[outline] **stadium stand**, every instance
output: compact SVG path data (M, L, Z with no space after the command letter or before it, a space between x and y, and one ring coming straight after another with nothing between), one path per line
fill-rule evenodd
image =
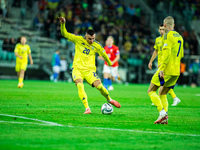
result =
M6 17L1 22L1 26L0 35L1 39L0 44L0 63L7 63L14 62L14 57L9 54L2 49L2 41L6 38L15 38L16 41L21 35L26 35L31 48L34 62L34 68L37 68L46 73L45 80L52 73L50 64L53 53L56 49L60 49L62 54L67 58L68 64L72 62L74 47L74 45L63 38L60 33L59 23L57 19L58 16L62 16L66 18L68 31L72 33L83 35L88 28L94 28L97 34L96 37L98 41L104 45L105 40L108 35L112 35L115 39L115 43L120 48L121 56L119 70L122 72L124 81L141 83L148 83L150 78L156 69L156 62L154 65L152 70L147 70L147 65L153 51L154 40L158 35L157 27L162 21L165 16L170 15L174 16L177 23L175 29L184 36L185 44L185 56L186 68L185 79L189 81L188 67L193 58L199 57L200 53L199 42L200 44L199 36L200 32L196 32L196 27L199 20L199 3L197 0L187 1L181 1L177 5L177 1L170 0L169 2L158 0L153 1L147 0L137 1L128 0L124 1L118 0L114 1L108 0L103 1L93 0L89 0L83 1L79 0L73 1L67 1L61 0L55 1L41 0L37 1L31 0L22 0L21 2L9 1L7 7L9 8ZM102 77L102 66L101 62L97 61L97 73ZM69 78L70 75L68 70L67 77ZM192 13L188 13L193 9ZM183 9L184 7L184 11L179 11Z

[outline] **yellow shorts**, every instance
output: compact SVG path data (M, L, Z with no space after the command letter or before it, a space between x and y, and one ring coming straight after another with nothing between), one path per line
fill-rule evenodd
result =
M151 80L151 84L152 83L157 86L162 86L167 87L171 89L173 89L179 77L180 76L176 76L164 75L164 79L160 78L159 73L159 69L153 76Z
M26 71L27 67L27 62L16 62L15 72L16 70L16 72L20 72L20 70L22 70Z
M87 83L91 85L95 82L93 81L99 80L101 79L97 76L96 71L92 70L87 71L83 70L78 70L80 69L73 68L72 71L72 77L74 82L76 79L82 79L83 81L86 80L86 82L89 82Z

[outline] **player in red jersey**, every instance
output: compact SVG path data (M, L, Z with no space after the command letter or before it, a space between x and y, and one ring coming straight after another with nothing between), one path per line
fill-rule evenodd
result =
M112 63L112 66L108 66L107 62L105 61L103 70L104 76L104 78L103 83L105 88L109 90L114 90L113 85L112 87L112 83L111 79L112 80L114 81L117 77L118 79L118 60L120 59L120 55L119 48L117 46L113 45L114 41L113 37L112 36L108 36L106 42L106 46L104 48L108 56Z

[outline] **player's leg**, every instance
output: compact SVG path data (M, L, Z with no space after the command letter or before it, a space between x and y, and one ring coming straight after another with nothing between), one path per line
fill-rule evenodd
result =
M116 79L118 75L117 76L118 68L119 67L111 67L110 66L111 76L112 81L116 81L114 80ZM114 87L112 85L107 89L110 90L114 90Z
M105 65L104 64L103 73L104 75L103 84L106 89L108 89L108 85L109 81L108 78L110 73L110 69L109 66Z
M181 101L176 95L173 90L174 89L170 89L169 92L168 92L173 99L173 104L170 106L176 106L177 104L181 102Z
M157 108L157 109L159 112L163 110L163 108L160 98L156 92L159 87L160 86L155 85L152 83L151 82L148 90L148 94L152 102Z
M148 90L148 94L151 100L157 108L158 112L159 110L159 115L158 119L154 122L154 124L159 123L161 123L164 119L168 117L164 109L160 98L156 92L159 87L160 86L164 84L164 80L159 77L159 72L157 71L153 76L149 87Z
M159 96L161 100L161 102L165 111L168 112L168 101L165 100L166 96L161 96L161 93L163 89L163 87L162 85L159 89Z
M90 114L91 112L90 108L89 107L87 98L87 94L85 93L83 81L83 76L79 70L75 69L73 69L72 72L72 76L73 80L75 83L77 87L79 97L81 100L86 110L84 113L85 114Z
M110 98L112 97L109 96L109 92L107 90L102 84L100 80L97 80L93 82L93 86L95 86L100 92L107 100L107 101L116 107L119 108L121 107L120 103Z
M116 101L111 99L107 90L103 85L100 80L100 79L97 75L95 71L91 71L89 72L85 72L84 75L85 79L88 83L94 87L96 87L100 92L107 100L108 102L117 107L119 108L122 106L119 104L120 103Z
M112 79L113 81L111 74L109 74L108 77L108 87L109 85L108 90L114 90L114 88L112 84Z
M58 66L53 66L53 70L54 74L53 72L53 78L54 82L57 82L59 73L60 71L60 67Z
M21 71L20 67L20 63L16 62L15 70L17 73L18 81L19 81L20 73L20 69ZM19 82L18 83L18 88L19 86Z
M23 63L21 63L20 68L19 66L20 70L19 75L19 80L18 87L21 88L22 88L24 84L23 85L24 75L27 68L27 62Z
M172 89L173 89L177 81L179 76L165 76L165 81L166 81L160 93L160 95L161 101L166 112L168 114L168 105L167 94L171 88ZM162 124L168 124L168 115L167 117L167 118L160 122Z

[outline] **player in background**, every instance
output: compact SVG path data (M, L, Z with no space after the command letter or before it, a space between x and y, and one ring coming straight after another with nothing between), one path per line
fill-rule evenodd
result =
M25 71L26 71L28 62L28 56L30 60L30 64L33 65L33 61L32 59L30 46L27 43L26 45L27 40L25 36L22 36L20 39L20 43L16 44L14 51L15 52L16 60L16 65L15 70L16 70L19 82L18 83L18 88L22 88L24 84L23 83Z
M108 64L105 60L103 71L104 75L103 83L105 88L109 90L114 90L112 83L112 81L113 81L118 78L118 60L120 59L120 55L119 48L113 44L114 42L114 40L112 36L108 36L106 42L106 46L104 48L108 56L112 63L112 66L108 66Z
M148 94L151 100L155 105L156 106L158 111L159 111L159 115L158 119L153 123L155 124L159 124L159 123L163 124L167 124L168 122L168 105L167 94L170 89L173 89L179 77L180 73L180 65L181 59L184 55L183 44L183 39L181 35L178 32L174 31L174 18L170 16L169 16L165 18L163 24L164 22L165 33L162 38L163 38L162 57L160 66L157 71L153 76L148 90ZM161 86L160 96L158 96L156 92L157 90L160 86Z
M60 59L60 55L59 57L60 51L58 50L56 50L53 56L51 64L52 64L53 74L53 76L51 77L54 82L57 82L59 73L60 73L60 65L61 67Z
M87 83L94 87L96 87L100 92L107 100L108 102L118 108L122 107L121 106L120 103L114 100L110 97L108 92L104 86L102 84L100 79L97 75L96 73L95 58L95 54L97 53L105 59L110 66L112 65L112 64L106 53L104 49L99 42L95 41L95 31L91 29L88 29L84 37L75 35L68 32L67 31L65 27L65 22L66 22L65 18L61 17L59 17L60 22L61 26L61 34L70 41L74 43L75 45L75 54L72 69L72 77L76 85L78 90L78 94L84 105L86 109L84 113L85 114L89 114L92 112L91 111L88 104L87 96L84 89L84 83L83 85L84 78L87 82Z
M160 36L156 38L154 48L155 49L149 62L148 67L150 69L152 69L152 63L158 55L158 67L161 63L162 55L162 36L164 35L165 31L163 24L162 24L160 25L159 26L159 30ZM176 96L176 95L173 90L174 89L170 89L168 93L170 94L173 99L173 104L170 106L175 106L182 101ZM160 94L160 89L159 91L159 96ZM152 105L154 105L153 102Z

